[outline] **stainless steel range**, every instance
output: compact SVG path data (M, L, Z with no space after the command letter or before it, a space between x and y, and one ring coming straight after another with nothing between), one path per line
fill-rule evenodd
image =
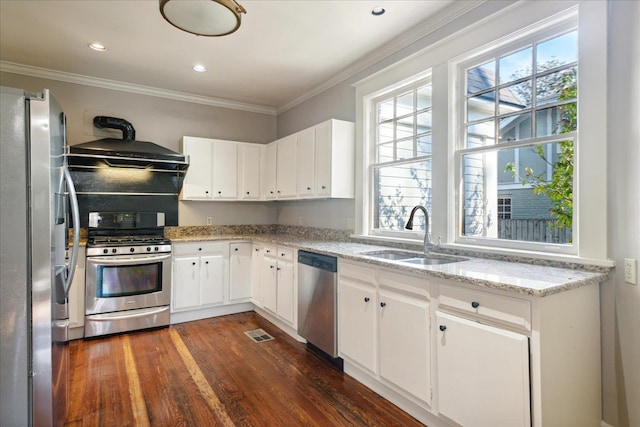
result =
M171 293L171 242L164 237L164 213L138 212L90 212L89 217L89 238L87 243L86 278L85 338L129 331L169 325L169 308Z

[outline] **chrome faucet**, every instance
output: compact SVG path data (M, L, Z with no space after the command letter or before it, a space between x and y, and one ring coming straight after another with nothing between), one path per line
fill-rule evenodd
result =
M425 229L424 248L424 252L428 254L432 248L440 248L440 242L436 245L430 241L429 232L429 216L427 211L424 206L418 205L413 208L410 214L409 219L406 224L405 229L409 230L413 230L413 221L415 213L419 210L423 212L425 217Z

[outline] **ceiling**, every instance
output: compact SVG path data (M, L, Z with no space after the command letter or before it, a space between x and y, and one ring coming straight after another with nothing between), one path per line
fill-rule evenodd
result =
M199 37L176 29L163 19L156 0L57 1L53 0L0 0L0 58L4 70L17 64L51 70L67 77L87 77L142 87L198 96L204 99L227 101L276 113L300 101L316 88L335 83L380 60L424 34L427 23L462 4L453 0L354 0L283 0L238 0L248 10L237 33L221 37ZM96 41L108 47L104 53L88 49L88 44ZM374 6L384 6L387 12L378 18L369 13ZM196 73L191 68L198 62L209 68L206 73ZM477 2L468 0L466 7Z

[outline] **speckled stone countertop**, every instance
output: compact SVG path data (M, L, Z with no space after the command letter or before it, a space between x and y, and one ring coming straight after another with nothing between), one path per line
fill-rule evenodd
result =
M511 260L483 258L461 254L441 253L433 254L437 257L461 257L462 261L447 264L420 266L367 256L366 252L394 249L392 247L363 243L348 237L348 233L334 230L306 229L295 227L271 226L239 226L235 227L167 227L164 232L174 243L187 242L240 240L267 243L325 254L349 260L368 263L430 278L442 278L480 287L495 289L517 294L543 297L583 286L599 284L608 278L611 269L598 267L588 271L581 269L579 265L562 265L556 262L546 263L552 265L539 265L540 261L530 263L521 258L516 262ZM422 253L417 250L413 250L418 257Z

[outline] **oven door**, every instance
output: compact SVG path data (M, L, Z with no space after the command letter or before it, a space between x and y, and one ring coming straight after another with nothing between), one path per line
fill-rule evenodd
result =
M85 311L87 315L169 305L171 293L171 253L166 254L128 255L86 257L86 307Z

